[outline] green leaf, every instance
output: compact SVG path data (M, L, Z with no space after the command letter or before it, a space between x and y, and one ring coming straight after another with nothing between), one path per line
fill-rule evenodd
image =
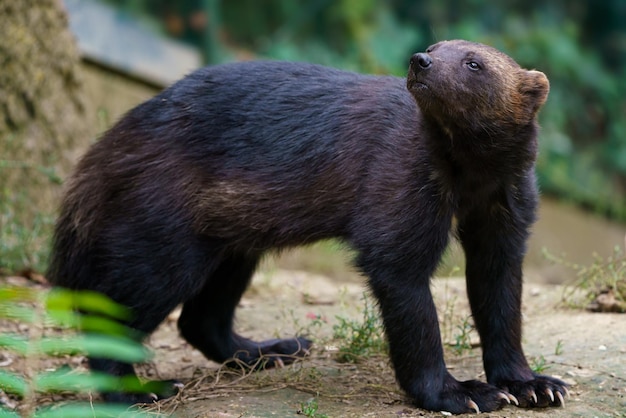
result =
M16 394L22 396L26 394L28 386L24 378L21 377L16 374L0 370L0 389L8 393Z
M20 415L12 411L10 411L0 406L0 418L21 418Z
M140 334L136 331L122 324L116 320L98 315L83 314L75 311L53 310L48 310L45 319L46 323L82 331L130 337L131 338L140 339Z
M138 332L114 320L113 320L99 316L87 315L82 315L80 321L80 330L87 332L92 332L101 333L109 335L114 335L132 338L139 338Z
M108 374L95 372L85 373L79 373L62 368L54 371L41 373L34 378L34 386L36 390L42 392L69 391L78 392L101 391L108 391L119 390L121 385L120 379Z
M31 323L36 320L36 311L32 305L38 301L42 292L35 289L12 286L0 286L0 317L18 321Z
M7 302L36 302L38 293L36 290L29 288L13 286L0 286L0 305L1 305Z
M79 329L80 327L81 318L82 314L78 312L73 310L69 310L47 309L46 313L45 311L44 323L49 326L57 326L63 328L75 329Z
M66 337L47 337L36 343L32 343L37 346L39 352L50 355L76 354L79 353L95 357L114 359L130 363L142 362L150 358L151 353L141 344L134 340L125 337L94 334L84 334Z
M7 334L0 334L0 347L2 347L23 355L27 354L29 346L28 340L26 337L19 335L5 333Z
M142 384L140 380L135 376L130 376L116 377L103 372L91 371L87 373L77 372L68 368L61 368L54 371L42 373L34 378L34 385L37 391L42 392L54 392L71 391L77 393L93 391L126 391L136 393L146 393L161 392L166 389L167 384L159 381L150 381Z
M6 303L3 301L0 305L0 317L12 320L16 320L21 322L32 323L34 322L36 317L36 313L32 307L22 306L18 305L17 302L12 302Z
M74 309L88 312L101 314L122 320L128 319L132 316L129 309L118 304L113 301L106 296L96 292L90 291L76 291L58 288L55 288L49 292L46 302L46 310L52 310L69 311Z
M150 415L144 411L130 409L127 407L119 405L107 404L72 403L59 406L53 406L40 409L35 413L33 418L83 418L87 417L92 418L106 418L119 417L123 418L146 417Z

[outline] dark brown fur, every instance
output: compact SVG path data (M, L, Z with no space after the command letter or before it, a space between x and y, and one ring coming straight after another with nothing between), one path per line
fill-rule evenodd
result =
M521 317L522 261L537 202L534 169L537 135L536 114L548 95L548 81L542 73L521 69L512 59L488 46L462 41L436 43L425 53L413 55L407 79L365 76L307 64L259 62L223 65L199 70L131 111L87 152L70 181L56 230L49 277L62 287L99 290L135 311L131 326L149 335L177 304L185 304L179 323L182 336L209 358L220 362L235 358L253 364L264 354L272 365L284 354L304 355L312 343L304 338L253 342L232 332L234 310L264 252L336 236L357 250L356 263L366 276L380 307L390 347L390 354L399 383L419 407L458 413L499 409L512 393L523 406L557 405L566 387L561 381L532 373L521 348ZM430 279L447 244L453 217L458 218L457 232L467 256L468 295L481 339L487 382L457 382L446 370L433 300L429 288ZM134 374L131 364L91 358L92 367L115 375ZM132 402L146 398L130 393L108 393L108 400Z

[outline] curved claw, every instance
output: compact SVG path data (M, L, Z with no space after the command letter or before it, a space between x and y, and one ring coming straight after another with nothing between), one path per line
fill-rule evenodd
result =
M531 393L531 397L534 403L536 404L538 403L538 399L536 394L535 391L532 391Z
M554 394L552 390L548 388L546 388L545 392L548 397L550 398L552 404L553 402L554 404L555 397L554 399Z
M500 392L497 397L507 402L507 404L510 404L511 402L510 395L504 392Z
M480 414L480 410L478 406L473 400L469 399L467 403L467 405L470 409L474 410L477 414Z
M563 387L564 390L566 394L568 399L572 398L571 397L571 395L569 389L567 387Z
M518 399L513 395L509 393L507 393L507 395L512 403L513 403L517 406L519 406L520 405Z
M562 394L558 391L556 392L556 396L560 402L560 404L563 408L565 406L565 402Z

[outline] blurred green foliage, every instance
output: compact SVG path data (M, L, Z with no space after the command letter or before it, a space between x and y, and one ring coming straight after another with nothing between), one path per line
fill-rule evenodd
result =
M33 288L0 285L0 318L3 322L3 331L0 335L0 348L6 358L21 358L26 365L24 374L0 369L0 389L21 399L19 411L20 415L15 411L0 405L0 417L32 416L41 418L64 417L136 417L148 415L138 410L130 410L124 405L109 405L90 402L72 402L40 406L39 395L43 393L80 393L102 391L117 391L123 389L140 392L151 389L142 387L136 379L120 378L101 373L78 371L66 365L50 370L50 363L44 360L53 357L62 357L70 355L88 355L131 362L147 361L151 353L139 343L136 334L117 321L129 318L129 311L102 295L94 292L78 292L59 289L45 290Z
M317 0L303 1L281 0L188 0L175 2L167 0L139 0L135 2L108 0L136 14L160 23L162 31L203 48L210 62L257 57L315 62L358 71L404 75L409 55L439 40L462 38L490 44L513 56L523 67L540 69L547 74L551 82L550 97L540 116L542 128L538 173L543 192L555 194L607 216L626 221L626 45L626 2L622 0L512 0L505 2L474 0L395 0L384 2L369 0Z

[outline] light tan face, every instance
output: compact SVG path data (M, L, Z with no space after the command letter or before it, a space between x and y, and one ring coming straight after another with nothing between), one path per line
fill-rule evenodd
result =
M425 115L449 123L453 121L458 125L476 129L480 127L526 125L533 122L539 109L546 100L549 90L549 83L545 75L538 71L522 69L512 58L494 48L481 44L458 40L437 43L428 48L424 53L416 54L412 57L407 79L407 86Z

